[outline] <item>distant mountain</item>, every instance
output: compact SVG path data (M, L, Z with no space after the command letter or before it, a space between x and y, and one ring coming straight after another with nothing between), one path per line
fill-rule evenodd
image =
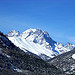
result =
M13 30L7 34L9 35L7 36L12 36L10 37L14 36L18 36L20 34L19 31Z
M36 57L36 56L31 55L33 54L28 54L26 53L22 50L17 47L12 43L11 44L11 40L10 42L9 40L4 34L0 32L0 75L60 75L63 73L61 71L54 66L52 65L50 65L41 59Z
M8 33L8 38L13 44L14 42L14 46L15 45L21 49L26 52L28 52L28 51L34 54L35 54L40 57L44 60L47 60L54 57L66 52L70 51L71 50L75 47L75 45L73 45L69 43L68 42L65 46L62 44L53 40L46 31L42 31L41 29L31 29L31 28L27 30L20 34L20 33L14 30L12 30L12 31Z
M57 56L52 59L48 60L48 63L53 65L57 67L58 68L60 68L60 70L65 72L67 74L72 75L70 74L75 75L75 47L74 49L70 51L63 54Z

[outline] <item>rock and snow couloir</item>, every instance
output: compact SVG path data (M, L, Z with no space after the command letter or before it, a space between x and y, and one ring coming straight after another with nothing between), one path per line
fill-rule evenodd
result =
M20 33L14 30L12 30L12 31L8 33L8 39L18 47L26 52L28 51L39 56L43 59L45 60L51 58L52 58L60 54L67 52L71 50L75 47L75 45L73 45L69 43L67 43L64 47L64 45L53 40L46 31L42 31L41 29L30 29L32 28L29 29L25 31L20 34Z

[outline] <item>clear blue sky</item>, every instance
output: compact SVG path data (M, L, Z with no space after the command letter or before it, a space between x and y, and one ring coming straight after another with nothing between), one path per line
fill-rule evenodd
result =
M70 42L75 44L75 0L0 0L0 31L1 31L6 34L10 31L14 29L15 30L22 32L28 29L29 28L39 28L45 31L47 31L54 40L65 44L66 42Z

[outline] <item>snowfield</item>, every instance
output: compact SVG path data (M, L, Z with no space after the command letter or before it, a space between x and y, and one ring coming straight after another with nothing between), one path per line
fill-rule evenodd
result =
M27 50L37 55L44 54L52 58L55 56L53 56L54 52L51 50L47 49L41 45L37 44L36 44L25 39L21 39L15 36L16 37L8 37L10 41L11 39L13 44L14 43L17 47L21 48L19 49L24 49L25 53L26 51ZM25 49L26 49L26 50L25 51Z

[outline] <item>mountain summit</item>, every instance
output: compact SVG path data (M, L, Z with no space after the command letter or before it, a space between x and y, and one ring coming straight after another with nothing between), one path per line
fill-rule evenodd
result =
M52 58L60 54L67 52L71 50L75 47L75 45L74 45L67 43L65 46L62 44L53 40L49 35L48 32L44 31L43 31L40 29L30 29L32 28L29 29L25 31L20 34L18 33L20 32L15 31L15 30L8 33L8 37L10 41L11 39L12 43L13 43L21 49L25 51L26 52L30 52L39 56L44 60L46 60L50 58Z
M31 29L31 28L23 32L20 36L22 38L26 39L35 43L37 43L47 48L50 48L50 44L52 47L56 42L53 40L52 39L46 31L42 31L41 29Z

